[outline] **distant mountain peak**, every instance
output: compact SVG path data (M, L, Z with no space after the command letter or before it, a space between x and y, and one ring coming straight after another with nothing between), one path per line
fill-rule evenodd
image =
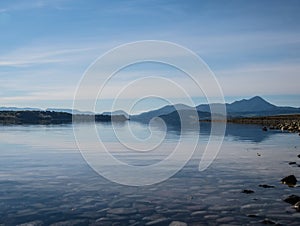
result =
M262 103L270 105L273 105L271 104L261 97L259 96L255 96L253 97L248 99L244 99L236 101L235 101L231 104L240 103L246 102L249 103ZM273 106L275 106L274 104Z
M237 101L233 102L233 103L228 105L227 108L228 108L228 112L237 112L256 111L267 111L271 110L276 107L276 106L268 102L261 97L259 96L255 96L249 99L244 99Z

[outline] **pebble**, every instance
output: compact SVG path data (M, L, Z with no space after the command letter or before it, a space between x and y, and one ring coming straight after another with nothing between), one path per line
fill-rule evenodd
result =
M179 221L173 221L168 225L171 226L187 226L187 223Z
M76 219L74 220L65 221L57 222L50 225L52 226L69 226L86 225L87 223L87 221L85 220Z
M216 215L207 215L203 217L206 219L216 219L220 216Z
M29 222L16 225L18 226L42 226L43 224L43 222L41 221L33 221Z
M221 223L226 223L234 221L234 218L232 217L224 217L217 219L216 222Z
M191 215L192 216L197 216L202 215L208 213L205 211L194 211L196 212L192 212Z
M154 214L154 215L144 217L144 218L141 219L144 221L154 221L163 217L162 215L158 214Z
M160 224L169 220L168 218L163 218L165 217L159 219L152 221L151 221L145 224L146 225L155 225Z
M110 214L123 215L128 215L137 213L137 210L132 208L112 208L114 209L110 209L106 212Z

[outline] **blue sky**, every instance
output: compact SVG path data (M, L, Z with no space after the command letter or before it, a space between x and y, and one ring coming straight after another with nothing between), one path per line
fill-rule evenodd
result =
M300 107L300 13L300 2L291 0L283 1L270 0L234 1L213 1L137 0L131 1L35 0L19 1L0 1L0 106L38 107L42 108L53 107L68 108L72 106L73 96L79 81L88 66L100 56L112 48L125 43L143 40L163 40L177 43L190 49L196 53L205 61L216 76L223 90L225 98L228 102L238 99L260 95L275 104ZM127 71L128 82L145 73L158 75L172 71L167 68L151 67L151 72L147 66L144 69L140 67ZM159 106L165 103L157 100L153 101L149 100L139 106L136 112ZM101 101L101 105L97 106L97 111L106 111L112 99L108 95ZM193 95L196 105L204 100L202 95ZM126 104L130 102L132 97L128 96L120 107L126 110ZM177 102L184 101L177 96Z

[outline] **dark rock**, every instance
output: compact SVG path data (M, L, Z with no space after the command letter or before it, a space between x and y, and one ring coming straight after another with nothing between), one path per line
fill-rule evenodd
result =
M294 165L298 163L295 162L289 162L289 165Z
M255 193L254 192L253 190L245 189L241 192L247 194Z
M262 130L264 131L268 131L267 127L263 127Z
M268 188L274 188L275 186L265 184L261 184L260 186L259 184L259 187Z
M276 223L268 219L265 219L260 223L265 224L272 225L276 224Z
M300 154L298 154L297 157L300 158Z
M292 205L294 205L300 201L300 197L296 195L292 195L288 196L285 200L284 198L284 201Z
M259 217L255 214L249 214L246 216L253 218Z
M297 182L297 180L295 176L293 175L288 175L290 176L284 177L281 181L282 183L292 187L293 186L295 186Z

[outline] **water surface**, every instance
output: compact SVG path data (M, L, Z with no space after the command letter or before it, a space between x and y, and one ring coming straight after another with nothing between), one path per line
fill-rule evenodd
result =
M166 133L158 127L153 127L152 139L144 144L150 146L163 138L162 149L145 153L130 151L120 147L110 123L99 123L96 127L102 142L113 148L112 152L115 157L129 164L148 165L159 161L170 154L178 141L188 144L195 139L199 139L197 148L192 158L185 167L166 181L153 185L140 187L126 186L111 182L96 173L84 160L76 145L72 125L34 126L0 126L0 224L13 225L31 222L35 225L140 225L151 224L167 225L173 221L181 221L191 225L217 225L221 224L240 225L257 225L267 219L283 225L299 225L300 213L296 211L282 200L291 194L300 195L299 187L290 188L279 183L283 177L293 174L300 179L300 159L296 157L300 152L300 137L296 134L284 133L276 131L263 132L259 126L229 124L221 150L212 165L206 171L198 171L198 165L209 137L209 124L202 125L200 131L190 130L183 131L170 127ZM122 140L131 145L143 145L143 142L132 140L127 122L115 125ZM142 140L149 136L149 129L147 125L130 122L133 133ZM83 133L90 124L81 124L77 126ZM260 184L271 184L275 188L261 188ZM255 192L251 194L241 193L245 189L250 189ZM218 139L218 134L214 134L211 140ZM114 168L107 163L107 171ZM288 165L292 161L297 161L296 165ZM86 141L89 142L89 134L86 134ZM96 146L91 142L91 149Z

